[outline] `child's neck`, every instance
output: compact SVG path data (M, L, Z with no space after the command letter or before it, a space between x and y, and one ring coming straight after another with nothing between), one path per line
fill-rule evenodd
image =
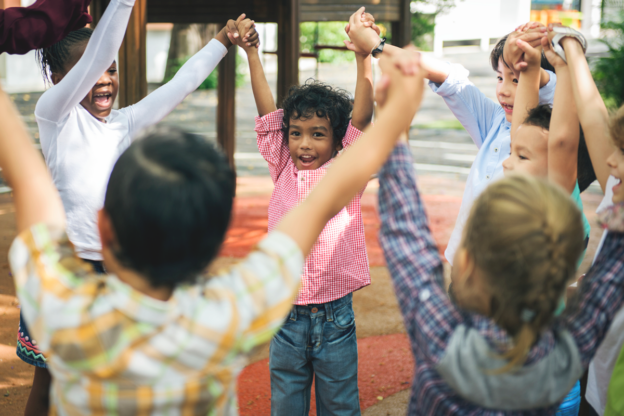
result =
M115 275L118 279L127 284L137 291L152 298L163 301L168 301L171 297L173 293L172 288L164 287L154 288L149 282L149 280L142 275L130 269L123 267L112 254L109 250L103 250L102 254L104 259L104 265L107 272Z

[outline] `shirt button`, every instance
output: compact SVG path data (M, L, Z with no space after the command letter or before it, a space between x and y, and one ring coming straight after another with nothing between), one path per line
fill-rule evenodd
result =
M486 179L490 179L490 175L486 175Z
M430 290L429 289L425 289L420 292L419 297L420 301L426 301L430 298L431 294Z
M500 150L497 148L495 148L494 151L496 153Z
M301 181L305 181L305 176L301 176Z

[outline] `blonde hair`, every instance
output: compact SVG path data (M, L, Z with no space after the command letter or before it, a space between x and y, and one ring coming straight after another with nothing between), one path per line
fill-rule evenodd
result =
M578 260L583 250L584 232L580 212L571 199L564 191L538 178L527 176L511 176L494 183L482 193L473 206L465 228L464 246L491 289L492 295L490 309L492 319L513 337L514 345L501 355L509 363L496 373L501 373L523 364L529 351L541 331L549 325L563 295L568 282L575 276Z
M624 148L624 104L612 115L609 125L610 129L610 134L614 144L620 148Z

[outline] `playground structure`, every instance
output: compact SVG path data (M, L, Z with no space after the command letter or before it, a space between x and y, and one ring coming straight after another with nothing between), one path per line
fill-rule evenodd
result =
M224 24L227 20L245 13L257 22L278 24L277 59L278 64L277 95L278 103L286 94L289 87L299 83L298 63L300 56L299 23L306 21L347 21L352 13L363 5L379 21L390 22L393 44L403 46L409 42L411 34L409 0L349 0L338 2L331 0L235 0L228 2L217 0L137 0L131 16L124 41L119 52L120 86L119 105L123 107L137 102L147 95L146 58L146 23L211 23ZM217 120L217 138L229 159L230 163L234 167L235 135L235 81L236 53L229 53L219 64ZM96 25L109 0L92 0L91 13Z

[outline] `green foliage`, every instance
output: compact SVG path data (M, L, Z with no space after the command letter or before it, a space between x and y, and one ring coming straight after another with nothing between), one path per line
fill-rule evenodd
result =
M597 58L593 64L593 76L597 86L601 93L607 107L614 109L624 105L624 12L622 12L619 21L615 21L604 23L603 28L611 31L615 36L609 39L599 39L609 48L609 55L605 57Z
M301 52L312 53L316 52L314 45L344 46L343 40L349 40L345 32L345 27L348 22L306 22L300 24L300 34ZM319 61L332 63L349 62L355 59L354 55L351 51L329 50L319 51Z
M241 87L245 82L245 76L247 69L247 62L237 53L236 60L236 86ZM218 67L213 70L213 72L201 83L197 90L207 90L216 89L218 85ZM163 79L162 84L164 84L170 81L180 69L191 57L187 57L182 59L176 59L172 66L171 75Z
M416 47L424 51L431 51L433 48L433 36L435 25L435 14L431 14L413 13L411 19L412 41Z

